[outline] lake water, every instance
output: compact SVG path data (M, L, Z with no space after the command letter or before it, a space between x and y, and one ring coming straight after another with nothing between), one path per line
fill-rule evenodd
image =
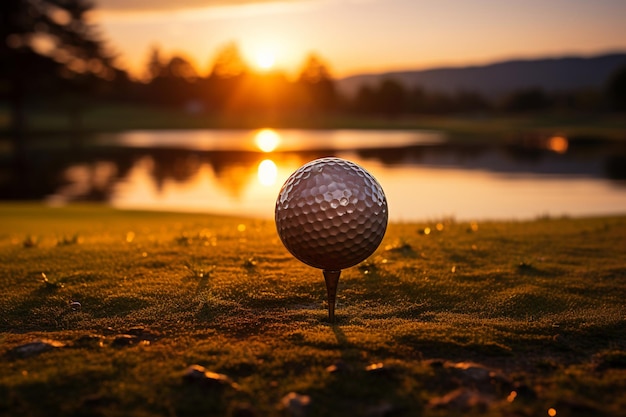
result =
M626 213L625 151L623 147L594 145L592 141L580 141L556 136L535 141L493 145L461 145L450 143L442 133L428 131L288 130L223 130L198 130L172 131L138 131L99 135L91 139L96 145L96 151L74 156L56 165L58 181L43 198L52 204L62 204L76 200L102 200L116 207L184 211L196 211L272 218L276 196L287 177L301 165L315 158L332 155L352 160L365 168L378 179L387 196L391 221L433 220L451 217L460 220L503 219L526 219L541 216L572 216Z

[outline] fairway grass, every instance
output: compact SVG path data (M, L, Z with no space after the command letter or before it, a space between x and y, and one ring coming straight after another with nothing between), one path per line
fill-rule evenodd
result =
M32 204L0 204L0 416L442 416L446 415L531 416L621 416L626 408L626 216L587 218L542 218L530 221L468 223L445 219L420 223L391 224L380 248L364 263L343 271L339 284L336 324L328 324L322 273L295 260L282 246L272 221L193 214L124 211L90 205L53 208ZM193 364L226 377L203 379L186 369Z

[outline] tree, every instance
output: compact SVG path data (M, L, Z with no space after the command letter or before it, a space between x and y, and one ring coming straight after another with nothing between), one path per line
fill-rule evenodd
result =
M248 70L247 66L241 55L238 46L234 43L228 43L226 46L219 50L214 62L211 73L211 77L226 79L237 77L244 75Z
M196 70L190 62L181 56L173 56L168 62L157 67L156 64L151 67L157 68L157 76L153 78L148 87L152 102L166 105L179 107L188 104L191 100L198 99L196 90L194 85L198 77Z
M21 155L24 151L23 143L26 126L25 109L25 101L28 94L33 93L40 95L46 92L72 91L82 92L96 78L113 79L115 72L112 63L112 58L107 52L94 27L87 22L86 15L94 5L88 0L1 0L0 5L1 20L0 31L0 84L2 88L2 94L6 96L11 112L11 132L16 152Z
M354 100L354 107L357 112L367 114L376 112L376 93L372 87L368 85L364 84L360 86L356 96Z
M478 112L485 111L490 109L490 105L489 101L478 92L466 91L460 91L456 93L454 99L455 103L454 107L456 112Z
M623 66L615 72L610 78L608 84L607 91L609 100L612 107L616 110L626 110L626 66Z
M194 81L199 77L193 65L185 58L181 56L173 56L170 60L165 67L165 76L177 79L180 79L188 81Z
M305 95L308 102L304 107L312 107L312 110L321 111L328 111L333 110L336 104L337 96L333 79L327 66L323 61L314 54L310 54L307 58L298 77L298 83L301 87Z
M248 67L241 54L238 47L235 43L229 43L219 50L213 62L211 73L206 83L202 83L205 91L205 97L207 108L217 110L224 110L231 111L236 110L238 105L234 97L238 96L240 88L244 83L245 79L249 72Z
M380 113L384 114L388 117L394 117L398 116L406 110L407 98L407 93L404 87L404 85L397 81L392 79L384 79L379 86L377 93L377 106Z
M367 84L361 85L354 100L354 107L358 112L382 115L389 117L394 117L410 110L409 105L409 94L405 89L404 85L393 79L385 78L373 87Z
M153 46L150 51L150 55L148 60L147 69L147 76L151 81L164 74L164 64L161 55L160 48L157 46Z
M528 88L512 92L509 96L505 98L503 105L504 110L514 112L523 112L544 110L551 104L548 96L541 88Z

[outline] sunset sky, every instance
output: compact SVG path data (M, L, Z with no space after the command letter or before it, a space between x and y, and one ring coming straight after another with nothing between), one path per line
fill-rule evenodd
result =
M195 64L201 74L207 74L218 49L231 42L236 42L249 65L273 67L295 75L309 53L315 53L327 62L334 77L342 77L358 73L427 68L437 66L475 65L511 58L531 58L564 55L589 55L626 50L626 0L527 0L512 1L482 0L463 1L441 0L284 0L96 0L97 13L95 19L112 49L119 54L119 63L139 76L144 70L151 47L158 46L166 57L175 54L183 55Z

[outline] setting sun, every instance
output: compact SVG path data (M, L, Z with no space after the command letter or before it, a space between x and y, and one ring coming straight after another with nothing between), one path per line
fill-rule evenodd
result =
M276 164L270 159L265 159L259 164L258 169L258 179L259 183L265 186L271 186L275 184L277 179L278 171Z
M255 138L255 142L257 147L263 152L268 153L274 151L279 144L281 139L278 133L271 129L262 129L256 133Z
M274 53L270 50L264 49L266 50L261 50L257 51L254 58L256 66L261 69L266 70L271 69L274 65L276 61L276 57Z

